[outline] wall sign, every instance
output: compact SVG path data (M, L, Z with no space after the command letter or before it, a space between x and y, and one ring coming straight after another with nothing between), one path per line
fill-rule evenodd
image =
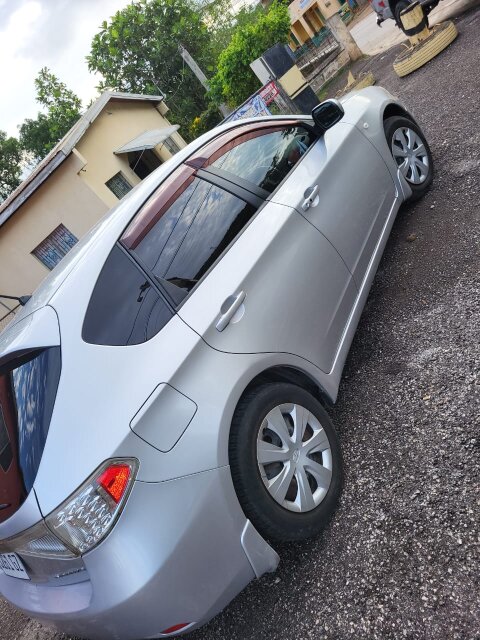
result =
M259 94L264 101L267 106L279 95L279 90L274 81L267 83L260 91Z

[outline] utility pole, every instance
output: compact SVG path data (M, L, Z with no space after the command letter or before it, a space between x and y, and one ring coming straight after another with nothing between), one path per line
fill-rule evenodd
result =
M201 83L208 92L210 88L210 86L206 76L196 62L183 45L179 44L178 49L181 56L185 62L190 68L197 78ZM224 117L227 117L232 111L223 103L219 104L219 109Z
M327 19L327 24L333 33L338 42L343 45L351 61L355 61L361 58L363 54L350 32L338 13L335 13Z

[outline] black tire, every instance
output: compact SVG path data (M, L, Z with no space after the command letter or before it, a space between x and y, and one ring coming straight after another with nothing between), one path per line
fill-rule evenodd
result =
M398 27L405 33L405 29L404 28L400 17L400 13L406 8L408 7L410 3L406 0L399 0L394 7L394 8L393 12L395 21Z
M342 481L342 462L339 442L330 418L318 400L305 390L295 385L286 383L270 383L255 388L244 396L237 407L232 424L229 445L229 456L233 481L239 501L247 517L261 534L269 540L285 542L302 540L318 535L329 520L335 508L341 491ZM330 485L325 496L318 506L309 511L295 513L281 506L269 493L262 479L257 461L257 437L264 418L275 407L285 403L293 403L302 405L320 422L329 440L332 463L332 473Z
M403 127L407 127L413 130L419 137L425 147L427 158L428 156L429 167L428 174L425 180L420 184L413 184L407 180L409 186L412 190L412 195L407 199L410 201L415 201L423 197L430 187L433 179L434 167L433 159L430 148L424 134L418 125L408 118L399 116L393 116L385 120L384 125L384 129L388 146L392 154L392 142L393 136L397 129Z

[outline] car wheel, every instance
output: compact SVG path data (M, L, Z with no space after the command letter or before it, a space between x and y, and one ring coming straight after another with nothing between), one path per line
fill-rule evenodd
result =
M229 456L233 481L241 505L246 515L258 531L268 539L279 541L302 540L316 535L321 531L333 512L341 490L342 476L342 466L339 442L330 418L318 400L302 388L288 383L271 383L256 388L245 395L238 405L232 424L229 445Z
M404 117L393 116L385 120L384 127L387 143L400 171L412 190L409 200L414 201L422 197L431 185L433 177L433 159L429 146L421 129L412 121Z

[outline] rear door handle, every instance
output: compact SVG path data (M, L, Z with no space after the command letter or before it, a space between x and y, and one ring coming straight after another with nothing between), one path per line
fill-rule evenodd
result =
M236 295L229 296L222 305L221 310L221 314L216 324L216 329L220 332L224 330L228 325L235 314L242 304L246 296L245 292L242 291Z
M314 185L306 190L304 194L305 200L303 201L302 208L304 211L308 210L313 203L318 194L319 189L318 185Z

